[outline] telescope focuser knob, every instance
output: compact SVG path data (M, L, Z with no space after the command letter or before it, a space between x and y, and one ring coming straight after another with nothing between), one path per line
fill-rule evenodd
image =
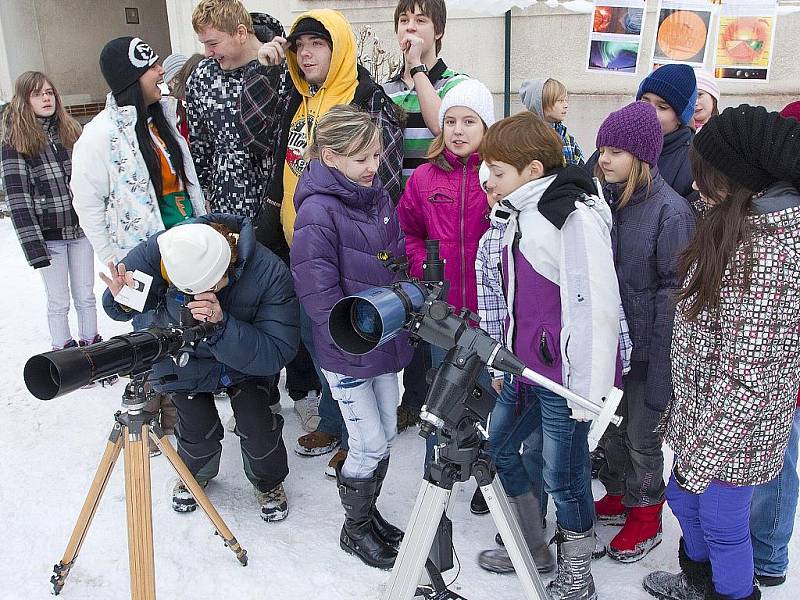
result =
M443 302L437 301L432 303L429 309L428 313L431 318L437 321L442 321L446 319L450 314L450 306Z

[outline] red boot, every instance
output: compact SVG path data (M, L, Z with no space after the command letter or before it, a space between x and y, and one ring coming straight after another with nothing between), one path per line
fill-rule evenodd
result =
M615 536L608 546L608 556L623 563L636 562L642 558L661 542L662 536L662 502L651 506L631 508L624 526L620 532Z
M595 501L595 509L597 520L605 525L624 525L628 514L628 508L622 504L623 495L618 495L606 494L601 500Z

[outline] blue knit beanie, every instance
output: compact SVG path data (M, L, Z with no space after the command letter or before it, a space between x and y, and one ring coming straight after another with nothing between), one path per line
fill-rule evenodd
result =
M681 123L685 125L691 122L694 114L697 96L697 86L695 74L693 68L684 64L666 64L655 70L641 82L635 99L640 101L644 94L650 92L657 95L663 99L672 107Z

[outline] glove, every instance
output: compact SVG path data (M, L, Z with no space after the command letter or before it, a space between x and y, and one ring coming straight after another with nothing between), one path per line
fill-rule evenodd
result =
M574 404L567 400L568 407L570 408L571 412L570 418L577 421L582 422L586 422L590 421L594 419L596 415L592 412L587 410L580 406Z

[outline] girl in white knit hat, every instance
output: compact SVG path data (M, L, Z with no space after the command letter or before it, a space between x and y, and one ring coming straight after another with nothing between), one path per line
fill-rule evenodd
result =
M718 104L721 96L720 89L713 74L703 69L697 69L695 72L698 91L694 115L694 127L696 132L700 130L712 117L719 114Z

